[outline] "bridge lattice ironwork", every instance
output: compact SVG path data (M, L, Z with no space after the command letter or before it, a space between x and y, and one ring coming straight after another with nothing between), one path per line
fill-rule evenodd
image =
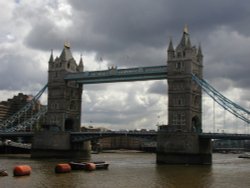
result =
M193 79L210 97L226 110L238 118L242 120L248 124L250 123L250 121L249 117L250 113L248 110L237 104L232 101L224 96L214 88L206 81L203 79L198 78L198 77L193 74L192 77Z
M6 131L8 132L18 130L20 129L15 127L22 126L23 128L29 126L32 121L33 123L40 118L42 114L46 113L46 109L42 108L41 108L40 112L39 112L31 117L31 120L26 120L26 125L25 123L19 124L14 125L15 122L21 117L36 103L47 88L47 83L32 99L31 101L30 101L18 111L10 117L4 121L0 123L0 131Z
M150 67L142 67L132 68L122 69L118 69L115 67L111 67L110 69L102 71L87 71L80 73L73 73L66 75L65 80L67 81L71 81L73 80L85 85L86 84L97 84L102 83L123 82L133 81L152 80L156 80L167 79L167 66L152 66Z

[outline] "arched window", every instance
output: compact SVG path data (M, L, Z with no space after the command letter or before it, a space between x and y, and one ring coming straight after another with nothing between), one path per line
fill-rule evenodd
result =
M67 118L65 121L65 131L73 131L74 124L74 120L71 118Z

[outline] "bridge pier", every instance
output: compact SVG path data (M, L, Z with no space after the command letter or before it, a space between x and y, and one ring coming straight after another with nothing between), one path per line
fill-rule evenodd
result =
M163 131L159 130L157 136L157 164L211 164L212 162L212 152L211 139L209 139L199 138L198 134L194 132L169 132L162 130Z
M71 132L62 132L64 131L56 132L48 131L44 131L42 132L38 132L34 134L32 145L31 153L31 157L34 158L65 158L78 159L82 159L86 160L90 159L90 150L91 150L89 141L85 142L73 143L71 142L70 133Z

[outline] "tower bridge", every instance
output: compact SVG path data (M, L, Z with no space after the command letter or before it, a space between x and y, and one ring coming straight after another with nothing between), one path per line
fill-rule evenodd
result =
M129 136L151 136L151 138L157 138L157 163L179 164L183 163L188 164L211 164L212 160L212 154L211 139L216 138L225 139L229 138L240 139L248 139L250 135L241 135L211 134L202 132L202 89L206 91L212 98L230 112L249 124L249 111L237 105L220 94L211 86L203 80L203 56L201 46L197 47L192 45L187 28L185 28L183 32L181 40L175 49L172 40L170 40L167 52L167 64L158 66L117 69L117 67L111 67L107 70L97 71L84 71L84 67L82 59L77 64L71 53L70 46L66 44L60 56L55 58L52 52L49 60L48 81L48 102L46 118L47 130L34 133L32 147L32 157L52 157L50 156L74 157L87 156L90 150L86 141L96 137L112 136L124 134L128 135L128 133L84 133L80 132L81 118L81 101L83 85L107 83L167 79L168 85L168 124L160 128L156 134L152 135L133 135L129 134Z

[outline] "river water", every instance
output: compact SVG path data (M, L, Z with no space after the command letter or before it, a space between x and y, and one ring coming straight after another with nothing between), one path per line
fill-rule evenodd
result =
M110 165L108 170L101 170L89 172L81 171L72 171L71 173L61 174L54 174L54 166L59 163L66 162L66 160L53 159L45 160L38 160L30 159L28 155L0 155L0 163L1 167L7 169L9 176L4 177L0 177L0 188L127 188L133 188L250 188L250 159L240 159L237 154L213 154L213 164L210 166L194 165L156 165L155 162L156 157L155 154L148 153L126 152L120 152L116 153L104 153L92 155L92 160L100 161L101 160L107 161ZM12 171L14 166L23 164L31 165L32 171L30 176L17 177L13 177Z

